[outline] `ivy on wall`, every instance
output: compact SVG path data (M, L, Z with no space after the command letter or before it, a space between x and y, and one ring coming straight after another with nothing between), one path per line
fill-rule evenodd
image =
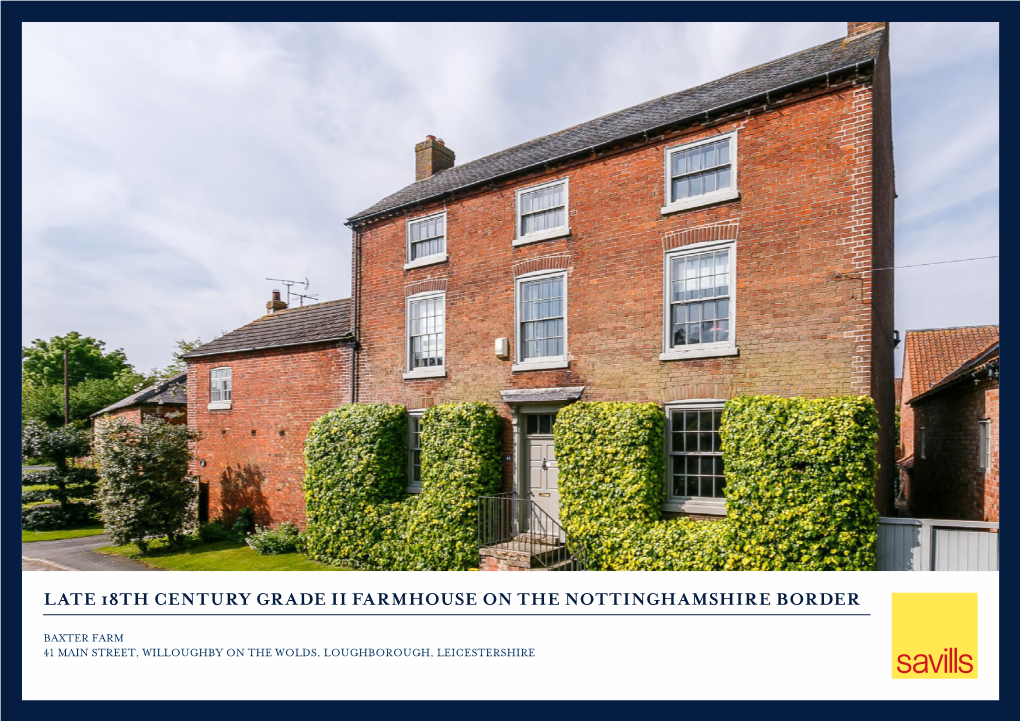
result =
M407 413L402 406L382 404L348 404L325 415L314 424L306 442L306 475L304 483L307 519L307 551L311 558L361 569L392 570L461 570L478 565L477 496L498 492L501 481L500 420L494 408L484 403L454 403L431 407L422 418L421 494L407 494Z
M874 570L878 515L874 505L875 451L878 424L873 402L868 397L841 397L816 400L759 396L735 398L726 404L720 433L726 466L727 518L712 523L690 519L661 520L664 466L664 411L654 403L575 403L560 412L554 429L559 472L561 519L569 539L583 548L590 568L610 570Z

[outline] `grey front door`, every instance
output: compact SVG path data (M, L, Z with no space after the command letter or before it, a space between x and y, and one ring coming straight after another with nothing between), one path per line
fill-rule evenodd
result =
M559 522L558 470L556 461L552 431L552 425L555 419L555 413L525 414L525 467L527 471L527 483L531 498L549 517Z

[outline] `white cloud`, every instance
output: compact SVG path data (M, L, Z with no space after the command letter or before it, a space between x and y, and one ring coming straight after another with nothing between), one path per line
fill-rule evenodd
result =
M24 26L24 134L23 325L26 341L76 329L123 348L140 369L167 362L173 340L232 329L258 316L272 286L264 276L310 278L324 300L349 293L349 234L342 220L413 180L413 144L430 132L446 139L460 162L837 37L845 30L842 23L592 24L31 24ZM959 257L998 247L998 27L994 24L894 24L892 37L898 190L898 263ZM997 280L976 264L897 274L897 328L997 321ZM935 298L933 287L954 288Z

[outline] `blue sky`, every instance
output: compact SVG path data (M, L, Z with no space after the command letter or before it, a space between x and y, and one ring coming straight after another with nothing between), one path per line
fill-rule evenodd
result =
M311 278L311 290L323 300L347 296L350 289L350 236L342 220L413 180L413 145L429 133L444 138L461 162L844 35L845 23L582 24L450 24L434 25L384 24L28 24L24 26L23 159L23 342L76 330L124 349L140 371L167 363L176 338L209 338L259 317L274 284L264 277ZM893 23L891 41L897 186L897 266L998 254L998 24ZM897 329L998 323L998 260L897 270Z

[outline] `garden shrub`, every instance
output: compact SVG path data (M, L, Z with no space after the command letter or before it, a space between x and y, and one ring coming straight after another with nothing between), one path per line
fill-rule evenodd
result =
M246 544L260 555L274 555L297 552L303 550L304 542L303 535L293 523L283 521L276 530L266 527L259 528L251 535L247 537Z
M407 494L407 413L402 406L379 404L351 404L326 414L313 425L306 443L306 476L307 552L312 558L358 568L388 570L461 570L477 564L477 497L499 489L501 473L500 419L492 407L483 403L455 403L432 407L422 416L422 493Z
M49 489L23 492L22 504L53 500L61 505L61 513L49 511L28 517L33 524L46 523L53 530L70 526L51 526L62 521L66 524L75 524L75 520L88 515L80 508L72 508L72 501L89 501L96 493L97 475L94 469L76 466L74 460L88 455L91 447L91 435L88 430L74 425L51 428L39 422L30 422L22 428L22 454L42 459L55 465L53 469L31 473L22 473L22 486L33 486L40 485L49 486Z
M231 529L227 528L224 522L219 517L208 522L200 523L197 530L196 535L198 539L201 543L210 543L230 540L234 540L235 536Z
M554 427L559 473L561 518L570 543L583 553L590 568L609 570L873 570L878 517L874 504L876 417L872 401L865 397L844 397L816 400L759 396L734 399L727 403L722 418L721 435L726 471L727 518L717 521L661 520L664 468L664 411L655 404L625 403L576 403L561 410Z
M143 553L147 550L149 536L165 536L169 545L174 546L194 521L197 506L198 488L193 478L188 476L188 463L191 458L189 444L197 435L186 426L173 424L159 418L148 417L139 424L116 419L103 426L98 446L98 461L100 478L99 497L106 531L116 546L135 542Z
M249 506L245 506L239 510L233 523L230 530L232 536L239 541L243 541L256 530L254 518L255 514L253 508Z
M97 505L93 502L88 501L79 503L70 503L63 506L55 503L35 506L22 509L22 530L59 530L84 526L96 523L99 519L99 510Z

